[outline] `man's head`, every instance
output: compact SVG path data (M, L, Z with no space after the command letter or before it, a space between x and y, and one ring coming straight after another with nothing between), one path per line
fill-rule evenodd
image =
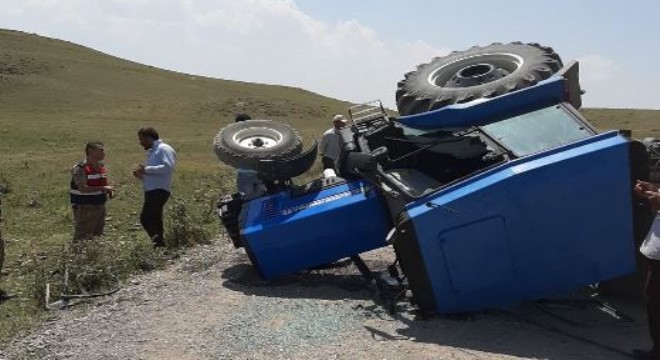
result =
M104 160L105 156L103 143L96 141L91 141L86 144L85 151L88 162L95 164L99 162Z
M243 113L238 113L235 118L235 122L240 122L248 120L251 120L251 116L247 114Z
M346 124L347 122L343 115L339 114L337 115L335 115L333 119L333 125L335 129L339 129L343 128Z
M159 134L154 128L150 127L143 127L138 130L138 137L140 145L146 150L152 149L154 141L159 140Z

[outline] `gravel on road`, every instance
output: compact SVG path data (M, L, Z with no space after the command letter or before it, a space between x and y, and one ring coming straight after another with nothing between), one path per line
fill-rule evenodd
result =
M615 359L628 358L606 347L624 351L649 346L643 308L638 304L620 305L635 321L619 321L593 309L557 305L540 310L531 304L525 304L503 311L490 311L459 317L439 317L423 320L416 318L413 306L405 302L398 304L398 313L392 317L377 303L374 290L359 274L351 264L345 261L335 268L305 272L274 283L265 283L260 280L242 250L235 250L225 239L218 239L214 244L201 246L189 250L162 270L134 277L112 296L91 300L64 310L53 310L53 317L28 336L0 346L0 359L320 359ZM365 262L374 268L381 268L392 259L391 249L382 249L365 255ZM564 317L579 324L571 326Z

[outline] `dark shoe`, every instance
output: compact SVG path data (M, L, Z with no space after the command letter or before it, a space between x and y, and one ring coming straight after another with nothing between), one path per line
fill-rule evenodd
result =
M167 246L166 245L162 237L158 235L154 235L151 239L153 243L153 247L155 248L159 248Z
M633 351L632 349L632 354L633 358L641 360L654 360L653 352L649 350L634 349Z
M177 252L173 251L172 252L166 249L165 249L162 254L163 255L163 259L167 261L172 261L178 258L179 256L179 254Z
M0 303L11 299L15 296L10 294L9 294L3 290L0 290Z

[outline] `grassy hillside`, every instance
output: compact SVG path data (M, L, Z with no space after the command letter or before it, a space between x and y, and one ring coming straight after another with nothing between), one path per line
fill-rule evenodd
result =
M0 304L0 342L18 330L25 329L42 316L39 301L44 282L54 280L66 259L68 241L72 230L68 193L69 172L72 165L83 157L83 146L87 140L100 140L106 144L107 164L111 179L117 186L118 196L108 204L109 218L107 232L110 243L96 248L114 256L111 265L123 274L147 269L158 264L143 233L136 224L141 201L141 185L130 177L131 167L144 159L144 151L138 146L135 131L143 125L155 126L165 140L178 150L179 159L170 211L176 207L178 220L190 216L202 224L209 237L220 231L212 213L216 195L233 190L234 171L218 163L211 149L211 140L219 128L232 121L235 113L246 112L257 118L281 119L299 129L306 140L317 136L326 128L333 114L346 112L348 104L299 89L220 80L166 71L120 59L71 43L13 31L0 30L0 193L3 197L4 235L7 241L5 269L0 286L19 298ZM583 112L600 129L631 128L637 137L660 136L659 111L649 111L590 109Z
M582 109L581 112L586 118L598 128L603 130L608 129L629 129L633 130L633 138L643 139L645 137L653 137L660 138L660 110L645 110L623 109Z
M183 208L201 219L208 235L213 237L219 230L212 211L217 194L233 190L234 172L217 161L212 151L212 139L219 128L232 121L235 113L246 112L257 118L277 119L293 124L307 140L317 136L325 129L332 115L345 111L347 104L306 91L289 87L261 85L213 79L165 71L116 58L71 43L13 31L0 31L0 190L3 194L4 236L7 242L4 276L0 280L0 288L19 297L0 305L0 340L29 324L29 319L38 319L40 314L38 300L43 282L56 277L72 230L68 191L71 165L84 157L83 147L87 140L97 139L106 143L106 161L111 180L117 185L118 196L108 204L109 220L106 230L115 247L106 250L120 259L113 265L128 273L152 266L139 257L150 257L146 237L136 224L141 204L141 185L130 176L131 167L144 159L144 152L137 143L136 130L145 124L157 128L164 140L175 147L179 158L170 210Z

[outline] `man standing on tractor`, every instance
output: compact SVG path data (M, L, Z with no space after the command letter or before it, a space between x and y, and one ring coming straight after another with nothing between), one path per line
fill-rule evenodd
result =
M341 151L342 139L339 131L345 126L347 122L343 115L337 114L333 119L333 127L324 133L320 145L320 152L322 156L322 165L324 170L329 169L335 169L337 159L338 159Z
M106 213L105 204L108 198L112 198L114 194L113 188L108 185L107 173L103 163L105 157L104 146L101 142L88 142L85 147L86 159L79 162L72 168L72 178L70 184L70 201L73 209L74 227L74 241L91 238L103 234Z

